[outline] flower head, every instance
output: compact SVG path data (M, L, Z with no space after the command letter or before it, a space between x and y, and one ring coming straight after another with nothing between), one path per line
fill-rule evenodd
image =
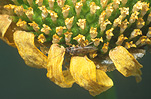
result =
M3 5L4 10L3 14L0 14L0 38L10 45L16 47L20 55L24 60L26 64L32 67L41 68L45 68L47 71L47 77L52 81L59 86L63 88L67 88L72 87L73 83L76 83L90 92L90 94L94 96L99 94L107 90L113 86L113 82L111 78L105 72L110 72L116 69L125 77L133 76L136 78L136 82L140 82L142 78L141 77L142 74L141 69L143 66L135 59L140 58L145 54L144 47L151 44L151 27L149 27L151 23L151 12L149 9L149 1L132 0L130 5L127 4L128 0L100 0L99 3L94 0L70 0L24 0L20 3L19 0L13 0L12 4ZM141 56L135 55L137 54L141 54ZM67 69L62 69L65 67Z

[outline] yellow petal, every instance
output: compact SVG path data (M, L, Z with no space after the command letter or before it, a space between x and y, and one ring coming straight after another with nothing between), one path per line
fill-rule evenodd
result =
M0 33L3 33L1 35L3 38L5 34L12 21L13 20L9 19L9 15L0 15Z
M53 82L61 87L66 88L72 87L72 85L74 82L73 78L72 77L69 70L66 70L62 71L62 67L63 61L64 59L65 49L62 45L60 48L58 44L52 44L52 45L50 49L48 54L48 58L47 71L48 71L47 76L49 79L53 81Z
M9 15L0 15L0 39L1 39L7 43L8 44L14 47L15 47L13 39L13 29L15 28L15 24L13 24L11 18L10 20Z
M96 74L96 82L92 81L91 82L90 84L91 86L89 89L90 94L93 96L98 95L103 92L107 90L113 86L113 82L112 79L110 79L106 73L104 71L97 69Z
M46 56L41 52L40 51L35 45L34 42L34 34L30 33L31 32L20 31L16 31L14 34L14 39L15 45L16 45L20 55L24 60L26 64L32 67L41 68L46 68L47 60L47 56Z
M109 55L114 64L118 71L124 75L126 77L130 76L134 76L136 77L136 81L139 82L141 81L141 75L142 73L140 69L140 68L144 67L134 58L134 56L128 52L128 50L121 46L118 46L112 50L110 50Z
M99 94L104 91L105 91L113 86L113 84L112 80L108 77L104 71L100 70L96 70L96 67L94 63L85 56L83 57L77 56L73 56L71 59L70 66L70 70L71 74L75 80L77 84L78 84L82 87L83 87L90 92L90 94L94 96Z

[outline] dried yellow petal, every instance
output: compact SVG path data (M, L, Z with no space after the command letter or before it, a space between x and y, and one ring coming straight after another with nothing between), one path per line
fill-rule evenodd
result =
M71 85L75 82L74 81L71 75L69 70L64 70L63 72L62 67L63 61L64 59L65 49L62 45L60 48L58 44L52 44L48 54L48 61L47 68L48 74L47 72L47 77L51 80L56 84L63 88L68 88L73 86Z
M0 29L1 37L4 37L5 34L12 21L13 20L9 19L9 15L0 15Z
M98 95L99 94L107 90L113 86L113 82L112 79L109 78L107 74L103 71L98 69L96 72L96 82L93 82L92 80L91 84L90 91L89 91L92 96Z
M73 56L71 59L70 66L70 70L71 74L75 80L77 84L78 84L82 87L83 87L89 91L91 95L95 96L96 95L97 95L113 86L113 82L112 81L106 74L106 73L101 70L96 70L96 67L94 63L89 59L85 56L83 57L77 56Z
M14 39L15 45L16 45L20 55L24 60L26 64L32 67L41 68L46 68L47 60L47 56L46 56L35 46L34 41L34 34L30 33L31 32L20 31L16 31L14 34Z
M0 39L1 39L7 43L9 45L15 47L15 45L13 39L13 31L16 27L16 26L14 23L13 24L11 19L9 19L9 15L0 15Z
M144 67L135 59L133 55L128 52L128 50L121 46L118 46L112 50L110 50L109 55L109 56L113 62L118 71L124 75L126 77L130 76L134 76L136 77L136 81L139 82L141 81L141 73L142 75L140 68Z

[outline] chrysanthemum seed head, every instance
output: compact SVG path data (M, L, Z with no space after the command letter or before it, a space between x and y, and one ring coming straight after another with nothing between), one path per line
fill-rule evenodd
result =
M4 5L5 12L2 12L8 16L0 15L0 29L0 33L2 33L2 39L8 42L9 40L8 33L5 37L5 34L9 26L15 23L16 28L11 31L20 30L12 33L10 37L13 35L12 41L19 51L25 62L34 67L38 65L39 68L47 68L47 77L56 84L64 88L69 88L75 82L89 91L91 95L95 96L108 89L113 86L113 82L107 75L105 72L109 72L116 69L126 77L131 76L135 76L137 82L141 82L141 70L142 66L137 62L135 53L144 55L144 52L140 51L146 46L151 44L151 18L150 1L136 0L69 0L12 0L11 4ZM62 66L67 65L64 63L68 63L67 70L62 70ZM64 74L70 74L70 80L66 78ZM103 81L102 78L106 78ZM89 81L93 81L93 84ZM65 61L63 64L63 60ZM99 82L103 82L103 84Z

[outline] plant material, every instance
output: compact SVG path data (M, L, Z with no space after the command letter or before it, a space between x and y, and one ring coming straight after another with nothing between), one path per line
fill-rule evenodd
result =
M107 76L106 72L110 72L116 69L122 74L126 77L135 76L136 82L140 82L142 73L140 69L144 67L135 59L140 58L145 54L144 46L150 46L151 42L151 23L151 19L150 0L143 1L137 0L10 0L10 2L7 2L0 7L2 10L0 13L0 38L10 45L17 47L19 53L24 60L26 64L32 67L41 68L47 69L47 77L56 84L63 88L67 88L72 87L73 83L76 83L90 92L90 94L94 96L99 94L107 90L113 86L113 81ZM63 69L65 66L65 70Z

